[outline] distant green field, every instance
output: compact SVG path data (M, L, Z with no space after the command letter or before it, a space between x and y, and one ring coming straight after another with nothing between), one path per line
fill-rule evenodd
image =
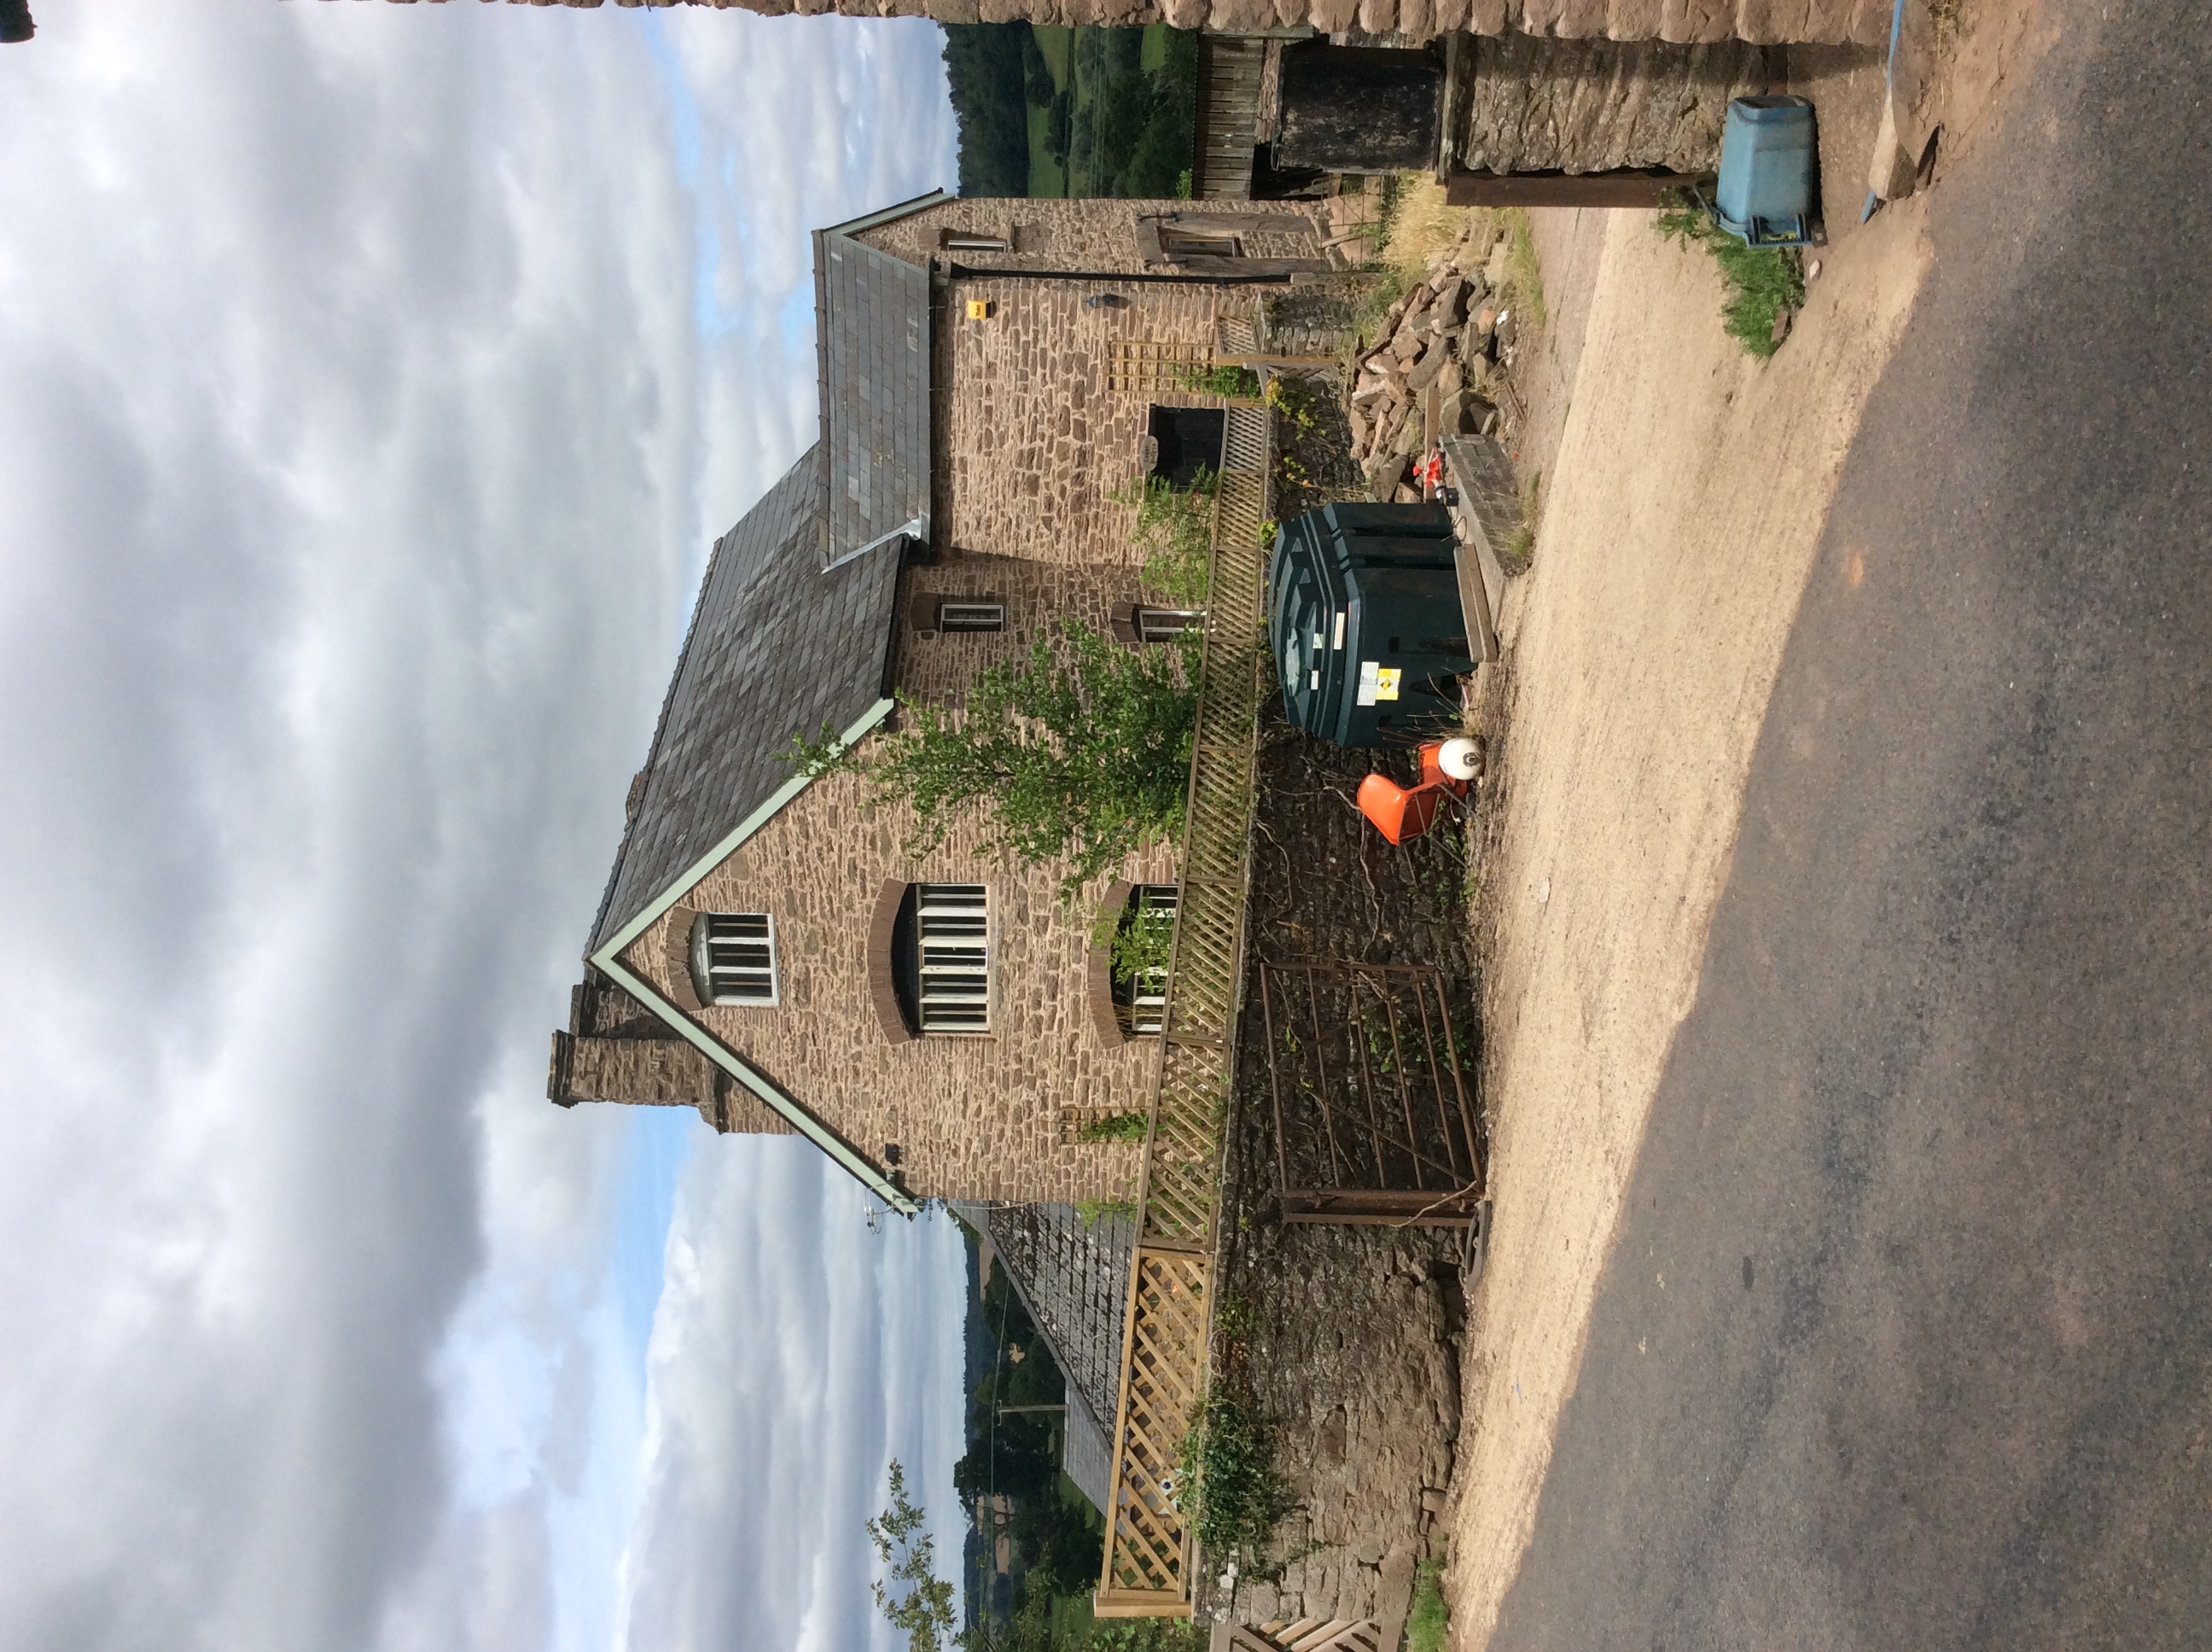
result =
M1027 107L1030 172L1028 194L1032 198L1059 198L1067 194L1067 179L1066 172L1051 152L1048 140L1050 115L1049 108L1031 105Z
M1074 30L1072 27L1030 24L1031 31L1053 76L1056 87L1064 89L1069 84L1073 74Z
M960 191L971 195L1025 193L1032 197L1165 196L1175 192L1178 174L1189 169L1194 144L1197 37L1162 26L1119 27L1007 25L946 25L945 60L953 106L959 121Z

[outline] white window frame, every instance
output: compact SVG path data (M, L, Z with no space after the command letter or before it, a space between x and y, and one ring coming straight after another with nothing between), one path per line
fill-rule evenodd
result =
M770 1007L780 1004L780 978L774 917L765 913L701 912L694 919L689 950L692 984L702 1005L732 1007ZM715 962L715 947L758 948L765 954L764 962L727 960ZM766 987L765 993L738 990L748 985ZM744 932L756 924L760 927L757 935ZM718 925L726 930L721 935L714 933Z
M1130 1036L1159 1036L1165 1029L1169 969L1162 966L1137 972L1129 981L1130 1000L1125 1006L1117 1003L1117 1013L1123 1017L1123 1025ZM1179 904L1179 885L1172 884L1138 885L1131 893L1128 904L1138 912L1152 911L1164 914L1171 926Z
M1134 623L1139 642L1145 644L1163 642L1201 629L1205 616L1202 610L1186 610L1140 604L1135 605Z
M990 1033L994 1011L994 975L991 967L994 937L989 887L981 884L916 884L915 889L914 980L915 1014L922 1036L978 1036Z
M1000 632L1005 630L1006 608L1002 602L970 600L963 598L944 598L939 604L937 626L941 633L963 634Z

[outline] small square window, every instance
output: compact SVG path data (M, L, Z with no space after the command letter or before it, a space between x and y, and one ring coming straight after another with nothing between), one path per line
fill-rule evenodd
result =
M690 940L690 969L695 990L702 1005L775 1005L778 1000L774 924L769 914L701 913L694 920Z
M940 604L939 611L939 629L945 632L995 632L1004 630L1006 609L1001 603L946 600Z
M1172 262L1202 257L1235 258L1241 257L1241 245L1237 236L1230 234L1162 226L1159 237L1164 255Z
M1200 611L1144 606L1139 605L1134 610L1134 623L1138 641L1141 643L1162 642L1201 629L1204 616Z

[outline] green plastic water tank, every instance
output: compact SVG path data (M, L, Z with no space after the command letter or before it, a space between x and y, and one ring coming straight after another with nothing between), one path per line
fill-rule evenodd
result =
M1269 570L1268 634L1291 723L1339 745L1364 750L1407 745L1455 730L1462 720L1458 677L1475 668L1460 603L1453 525L1445 506L1342 503L1307 513L1281 525Z

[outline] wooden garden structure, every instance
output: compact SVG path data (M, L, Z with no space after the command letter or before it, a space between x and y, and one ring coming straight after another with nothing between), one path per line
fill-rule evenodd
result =
M1115 1419L1104 1563L1094 1606L1099 1616L1183 1616L1191 1611L1192 1533L1174 1497L1178 1450L1203 1399L1221 1151L1238 1004L1262 658L1270 425L1263 404L1230 404L1216 502L1207 619L1201 645L1198 711L1162 1033L1151 1096Z

